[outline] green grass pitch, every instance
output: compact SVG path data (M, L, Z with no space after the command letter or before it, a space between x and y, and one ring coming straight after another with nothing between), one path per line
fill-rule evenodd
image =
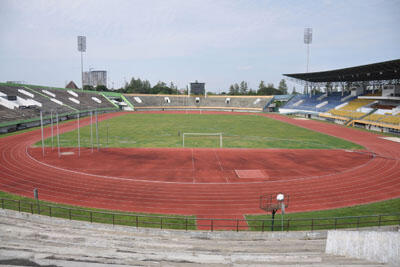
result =
M182 147L182 133L223 133L223 148L275 148L298 149L361 149L362 147L353 143L275 120L265 117L253 115L193 114L152 114L132 113L99 122L99 142L101 147L168 147L175 148ZM219 147L219 136L185 136L185 147ZM60 135L60 144L64 147L78 147L77 130ZM82 147L90 147L90 125L80 128L80 141ZM45 140L45 146L51 146L51 137ZM93 141L96 147L95 128L93 124ZM40 146L40 141L35 145Z

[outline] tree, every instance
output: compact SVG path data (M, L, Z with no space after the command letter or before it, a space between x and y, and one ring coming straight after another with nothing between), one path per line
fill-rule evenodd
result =
M231 85L230 84L229 91L229 95L236 95L240 94L240 86L236 83Z
M261 81L259 85L259 88L257 92L258 95L281 95L282 93L282 91L275 89L273 83L268 83L267 87L266 85L265 87L264 81Z
M108 88L106 86L102 85L97 85L95 89L97 91L108 91Z
M295 86L293 86L292 93L292 95L297 95L298 93L296 90Z
M247 82L243 81L240 83L239 93L243 95L246 95L248 91L248 86Z
M136 79L133 76L129 83L125 83L125 86L123 90L124 93L140 93L147 94L151 93L151 85L149 81L147 80L141 80L140 78Z
M261 80L259 86L259 90L262 89L266 87L264 83L265 82Z
M84 85L83 88L83 90L94 90L94 87L90 85Z
M230 85L229 89L229 93L227 94L231 95L234 95L235 94L235 90L234 85Z
M257 91L250 88L248 92L248 95L256 95L257 93Z
M288 93L288 89L285 79L282 79L279 84L278 89L279 90L283 93L281 94L286 94Z
M240 88L238 84L236 82L234 85L234 95L238 95L239 93Z

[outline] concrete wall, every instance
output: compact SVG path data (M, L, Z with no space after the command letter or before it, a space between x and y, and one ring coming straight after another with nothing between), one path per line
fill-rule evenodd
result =
M383 263L388 263L396 266L400 266L400 232L363 231L349 231L338 230L334 231L328 231L327 243L325 252L329 254L344 256L350 257Z

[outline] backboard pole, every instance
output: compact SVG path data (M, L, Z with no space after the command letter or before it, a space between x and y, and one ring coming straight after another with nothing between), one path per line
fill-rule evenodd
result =
M90 114L90 137L91 149L92 154L93 152L93 111L91 111Z
M51 146L53 152L54 145L54 141L53 126L53 113L51 109L51 118L50 116L51 120L51 144L52 142Z
M42 111L40 111L40 115L41 129L41 137L42 149L42 153L43 157L45 156L44 143L44 139L43 124L43 120Z
M59 124L58 111L56 114L56 119L57 135L57 141L58 151L58 155L59 159L61 157L60 148L59 132Z
M98 114L97 109L95 114L96 126L96 133L97 147L97 151L99 151L99 141L98 126Z
M78 141L78 157L80 157L80 116L78 111L77 118L77 125Z

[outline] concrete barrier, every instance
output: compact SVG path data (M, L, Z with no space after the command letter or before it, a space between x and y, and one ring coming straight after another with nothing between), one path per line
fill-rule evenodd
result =
M400 266L400 232L365 231L349 231L338 230L334 231L328 231L328 234L326 248L326 253L336 255L351 257L361 259L365 259L369 261L392 264L396 266Z

